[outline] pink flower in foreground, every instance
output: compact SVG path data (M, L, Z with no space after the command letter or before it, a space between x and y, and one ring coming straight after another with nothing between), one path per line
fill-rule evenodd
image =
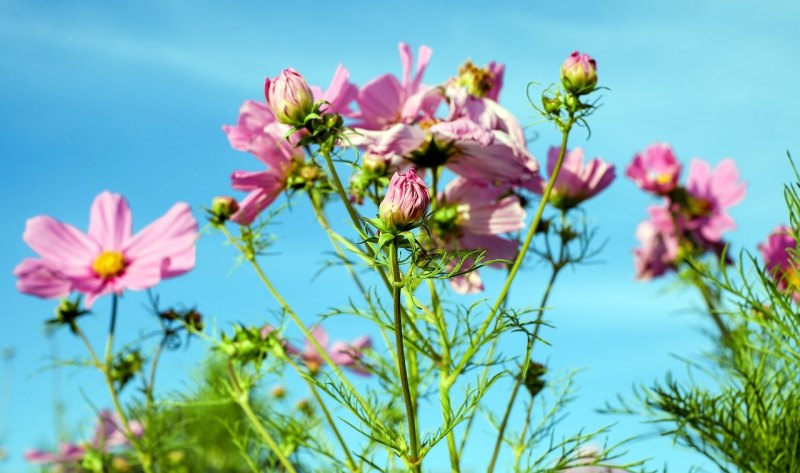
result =
M584 166L583 160L585 151L581 148L576 148L571 151L567 149L563 162L562 167L556 179L550 198L550 202L559 209L569 209L594 196L609 186L616 176L614 165L606 163L599 158L590 159ZM552 174L558 159L560 148L556 147L551 147L548 153L548 174Z
M411 168L405 173L395 173L392 177L385 196L379 207L379 217L389 229L404 230L421 221L425 216L430 201L429 192L425 182L416 175L415 169Z
M462 178L457 178L446 187L439 206L430 219L430 230L436 244L448 250L485 250L487 259L500 259L513 260L518 253L517 243L500 235L523 229L526 213L516 196L507 192L508 188L485 187ZM475 293L483 290L483 285L477 271L450 279L452 288L459 293ZM462 269L468 269L471 262L466 262Z
M311 332L313 337L316 341L326 352L333 362L339 366L346 367L359 374L366 375L370 374L361 359L363 350L371 348L372 342L368 336L362 336L357 338L352 342L337 341L333 345L329 347L329 338L327 332L320 326L315 326ZM292 348L291 351L297 353L307 366L312 373L318 372L321 368L325 361L316 348L309 340L306 340L302 351Z
M785 226L779 226L770 233L765 242L758 245L758 249L766 265L767 272L772 276L777 283L780 290L784 291L790 288L796 293L800 290L800 272L795 262L796 258L797 240L792 234L792 230Z
M587 54L574 51L563 63L561 69L561 80L563 85L566 90L576 95L581 95L589 93L596 87L597 81L597 68L596 61Z
M695 158L690 164L686 187L690 196L689 209L690 217L686 223L687 229L696 230L706 239L712 242L719 242L724 232L735 227L735 223L731 216L726 212L727 208L737 204L743 199L746 191L746 185L740 181L740 176L734 161L730 159L723 159L712 171L709 163Z
M285 69L274 79L265 78L265 93L267 104L278 122L292 126L302 126L307 116L314 110L314 96L310 87L301 74L290 68Z
M132 235L132 217L126 200L120 195L105 191L97 196L92 204L88 234L48 216L38 216L28 220L23 239L42 259L25 259L15 270L20 291L43 298L63 296L68 283L69 289L86 295L86 307L89 308L98 297L110 293L122 293L125 289L142 290L155 286L163 279L180 275L192 269L195 263L195 241L197 237L197 224L188 205L184 203L176 204L163 216L136 234ZM45 282L48 277L59 278L67 283Z
M644 191L662 195L667 194L677 188L682 166L676 158L671 146L665 143L654 143L641 152L636 154L626 170L626 175L639 187Z
M410 47L405 43L401 42L398 46L402 65L402 83L393 74L385 74L369 82L359 90L357 100L360 110L352 117L358 119L357 127L375 130L383 129L397 123L412 123L418 120L421 114L425 116L432 116L440 101L439 96L436 89L422 84L422 78L432 55L432 50L426 46L420 46L418 54L416 72L412 78L411 72L412 64L412 55Z

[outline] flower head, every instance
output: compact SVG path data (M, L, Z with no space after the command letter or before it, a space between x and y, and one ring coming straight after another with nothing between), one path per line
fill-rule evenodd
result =
M311 332L312 336L336 365L349 368L353 372L364 375L370 375L361 358L363 350L371 348L372 342L369 336L361 336L351 342L337 341L330 347L328 333L320 326L315 326ZM325 363L324 358L310 340L306 340L302 351L290 347L287 352L298 354L312 373L318 372Z
M48 216L39 216L28 220L23 239L39 255L40 259L25 259L15 270L18 280L18 289L22 292L44 298L61 297L67 289L85 294L87 309L100 296L111 292L119 294L126 289L141 290L155 286L163 279L180 275L192 269L195 263L195 242L197 235L197 224L188 205L184 203L176 204L163 216L136 234L132 234L132 217L126 200L120 195L105 191L97 196L92 204L88 234Z
M735 227L734 219L726 212L727 208L737 204L743 199L746 191L746 185L740 181L740 176L734 161L730 159L724 159L712 170L709 163L695 158L690 164L686 188L689 194L688 213L686 224L688 229L697 231L705 239L712 242L720 242L724 232Z
M660 231L655 223L649 221L642 221L636 229L636 236L642 246L634 250L634 256L636 275L637 280L650 280L661 276L675 268L679 242L673 233Z
M587 54L574 51L563 63L561 69L561 80L563 85L566 90L576 95L583 95L589 93L595 89L597 82L597 68L596 61Z
M682 166L678 160L669 144L663 143L654 143L641 152L636 154L626 170L626 175L639 187L645 191L661 195L665 195L677 188Z
M314 110L314 94L310 87L301 74L293 69L289 68L283 70L277 77L271 80L268 77L265 81L265 93L267 104L278 122L292 126L302 126L305 122L306 117Z
M616 176L614 165L606 163L599 158L592 159L584 165L584 151L581 147L571 151L567 149L563 162L562 167L556 179L550 198L550 202L559 209L569 209L594 196L609 186ZM551 147L548 153L548 173L552 175L559 156L560 148L556 147Z
M771 232L766 241L757 247L766 265L767 272L772 276L777 283L780 290L784 291L789 289L796 294L800 292L800 269L797 265L796 258L797 241L792 232L787 226L779 226Z
M379 207L379 215L384 224L390 229L405 230L424 219L430 201L429 192L423 180L417 176L415 169L411 168L405 173L395 173L392 177L386 194Z

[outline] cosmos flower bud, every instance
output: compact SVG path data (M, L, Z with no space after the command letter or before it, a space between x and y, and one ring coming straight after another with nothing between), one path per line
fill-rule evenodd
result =
M582 95L590 93L596 87L597 81L597 70L596 61L587 54L574 51L565 61L562 65L561 72L561 80L565 89L575 95Z
M387 170L389 163L385 157L371 152L367 152L363 155L362 162L362 168L375 176L384 176Z
M219 221L221 223L226 221L235 213L239 210L239 206L237 202L233 197L227 196L218 196L213 199L210 211L215 220Z
M266 101L278 122L292 126L303 126L307 116L313 112L314 106L314 99L312 90L301 74L289 68L284 70L273 80L267 78L265 82L265 89Z
M388 229L405 230L424 219L430 201L429 192L423 180L418 177L415 170L412 168L403 174L396 172L392 177L387 192L379 207L379 217Z

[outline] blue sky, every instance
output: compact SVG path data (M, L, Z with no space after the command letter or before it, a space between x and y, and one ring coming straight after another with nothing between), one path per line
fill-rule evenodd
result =
M0 442L11 454L0 471L27 471L20 453L28 446L53 442L52 371L41 372L52 353L42 327L54 304L17 294L11 269L31 252L20 239L26 218L44 213L86 229L91 199L105 188L125 194L132 205L135 229L164 213L176 200L188 201L197 211L216 194L228 193L228 176L233 169L257 169L255 160L231 150L219 126L235 121L239 105L246 98L261 98L263 78L289 66L301 71L312 83L326 86L338 62L344 63L357 85L385 72L399 72L398 41L433 47L434 54L425 82L437 83L451 76L463 60L504 62L508 70L501 102L527 124L533 121L524 96L527 81L554 82L562 59L576 48L597 58L601 83L610 88L592 122L592 139L579 132L571 142L618 165L620 175L634 153L654 141L669 141L684 162L695 156L712 161L734 157L748 185L748 198L732 211L739 228L728 236L736 248L753 248L776 225L786 220L780 185L791 177L785 150L800 152L797 44L800 5L787 0L758 6L748 1L596 2L405 2L401 4L366 2L314 2L300 9L287 2L75 2L0 0L0 195L4 217L0 224L0 296L6 305L0 316L0 347L14 347L13 382L0 374L9 402L0 392ZM709 346L700 332L706 324L695 312L700 303L691 292L668 291L668 283L635 284L630 250L636 245L633 232L652 200L623 178L588 206L589 216L609 242L599 264L567 273L554 292L550 320L558 327L544 334L553 346L540 354L556 369L585 368L578 380L579 394L563 432L618 421L593 412L619 393L628 394L632 385L662 378L667 369L682 370L671 354L690 356ZM165 302L195 304L223 328L235 320L259 324L275 309L249 270L232 271L234 255L215 234L199 241L197 269L190 275L164 283L158 290ZM280 288L301 313L312 315L340 302L340 276L330 272L311 282L312 267L324 259L325 242L308 211L299 207L280 217L278 254L266 266L280 272ZM61 393L68 406L67 425L80 431L91 415L82 395L105 402L95 373L62 370ZM652 457L678 472L702 461L663 438L652 436L630 444L631 457ZM199 342L192 349L169 354L161 375L164 391L181 387L203 352ZM131 337L154 323L142 309L143 295L131 293L124 298L120 324ZM524 306L541 291L542 271L529 267L512 293L512 302ZM545 125L539 125L529 148L541 158L558 137ZM99 345L109 301L101 300L86 328ZM631 419L623 419L612 434L617 439L654 430ZM81 356L80 347L64 332L56 338L61 358ZM327 324L334 337L351 338L364 326ZM331 219L344 229L343 216L334 212Z

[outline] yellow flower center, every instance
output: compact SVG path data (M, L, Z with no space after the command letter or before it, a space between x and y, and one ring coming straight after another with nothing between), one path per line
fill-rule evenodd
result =
M104 251L93 261L92 268L98 276L106 279L110 279L120 274L124 271L126 264L124 256L119 251Z
M661 173L663 174L658 174L655 179L658 184L663 185L668 184L672 179L672 174L668 173Z

